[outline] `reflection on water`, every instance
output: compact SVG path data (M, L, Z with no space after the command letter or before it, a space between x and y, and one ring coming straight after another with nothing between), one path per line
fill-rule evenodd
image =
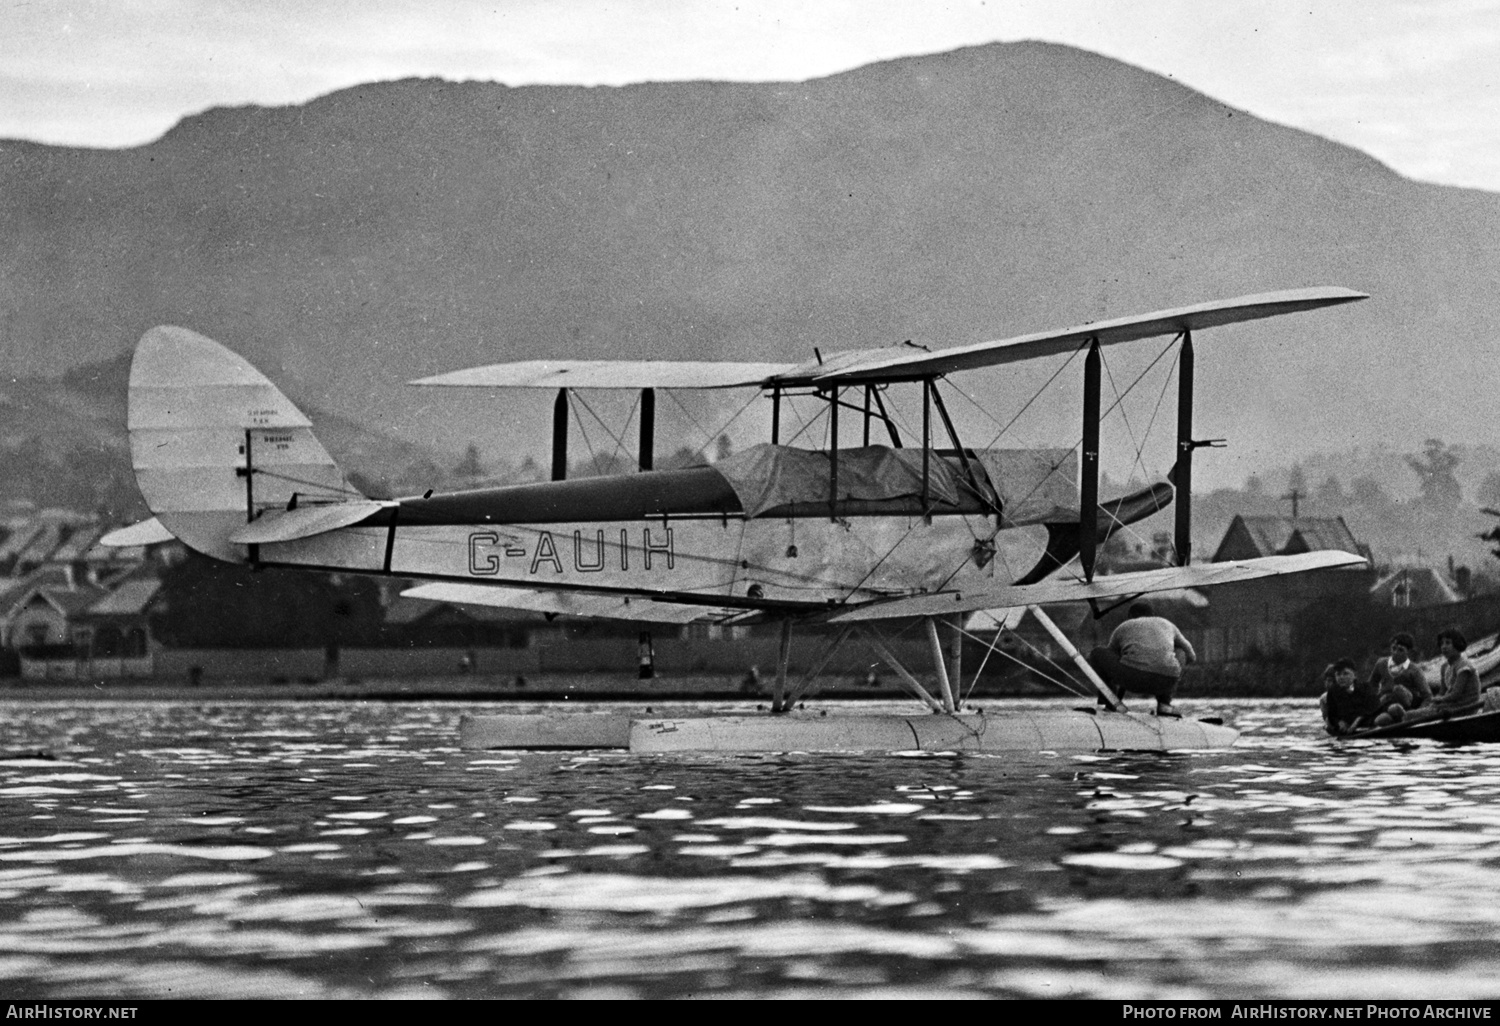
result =
M1247 702L1220 707L1245 734L1233 750L1216 753L932 757L459 752L456 706L310 703L197 705L0 703L0 750L54 755L0 761L0 978L13 997L381 997L983 994L1032 997L1489 997L1500 958L1500 904L1490 899L1500 858L1500 748L1326 741L1310 704Z

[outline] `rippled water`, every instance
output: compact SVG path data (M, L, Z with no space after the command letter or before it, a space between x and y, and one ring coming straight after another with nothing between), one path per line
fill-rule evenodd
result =
M1222 753L989 756L677 755L461 752L456 745L458 716L477 707L430 704L69 704L0 702L0 749L50 751L56 758L0 760L0 979L10 997L392 997L976 994L1027 997L1489 997L1499 968L1500 747L1324 740L1311 704L1248 702L1216 705L1245 735Z

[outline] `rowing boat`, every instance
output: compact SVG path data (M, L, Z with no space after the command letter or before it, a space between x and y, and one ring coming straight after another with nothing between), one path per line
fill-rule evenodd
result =
M1480 712L1443 719L1410 722L1401 722L1343 736L1349 739L1376 739L1425 738L1451 743L1500 743L1500 711Z

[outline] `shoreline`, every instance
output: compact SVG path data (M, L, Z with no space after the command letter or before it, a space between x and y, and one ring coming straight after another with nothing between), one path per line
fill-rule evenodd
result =
M262 679L238 679L197 684L152 678L76 681L46 681L11 679L0 682L0 705L18 702L175 702L198 703L258 701L296 702L361 701L388 702L470 702L516 704L580 702L629 703L731 702L752 707L770 702L773 682L764 678L750 687L742 677L714 675L672 675L643 680L618 674L551 674L532 675L520 683L513 676L461 675L409 678L334 679L319 681L273 682ZM835 679L803 695L798 702L829 701L869 704L913 701L909 694L891 682L872 686ZM1054 688L1005 689L982 688L966 693L967 703L1061 700L1090 701ZM1194 705L1241 699L1314 700L1317 696L1293 691L1271 694L1248 689L1239 695L1215 688L1195 688L1190 685L1177 698Z
M354 701L555 702L571 701L706 701L769 702L774 681L764 677L750 684L740 675L675 675L641 679L621 674L542 673L524 676L476 674L405 678L337 678L326 680L282 681L248 678L188 683L178 679L143 678L78 681L10 679L0 683L0 702L35 700L82 701L228 701L251 700L304 701L350 700ZM897 685L882 683L874 687L833 679L802 698L890 702L908 697ZM1050 697L1038 691L1005 695L986 692L972 696L985 699Z

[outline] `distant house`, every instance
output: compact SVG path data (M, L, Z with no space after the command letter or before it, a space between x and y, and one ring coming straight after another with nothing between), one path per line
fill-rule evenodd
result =
M1201 661L1215 663L1255 660L1289 654L1292 650L1294 621L1313 603L1343 597L1362 604L1376 577L1369 568L1336 568L1221 585L1204 591L1210 602L1197 632L1184 628L1198 650ZM1328 518L1236 515L1210 561L1215 562L1339 549L1371 559L1370 549L1356 539L1341 516Z
M20 675L29 678L128 677L149 676L153 668L153 646L148 618L150 607L162 583L156 577L143 574L108 588L95 584L76 584L61 565L44 568L0 591L0 647L18 654Z
M114 548L99 544L109 527L91 516L67 510L17 510L0 523L0 673L31 677L140 676L151 673L153 647L146 612L160 586L158 570L174 558L174 546Z
M78 595L62 568L52 567L34 571L0 589L0 646L17 651L63 650L71 645L69 618L79 607L104 595L102 589L91 589L84 595Z
M1398 608L1418 608L1455 603L1461 601L1462 597L1454 586L1438 571L1430 567L1409 567L1395 570L1378 580L1370 589L1371 598L1383 604Z
M1342 517L1321 517L1251 516L1237 515L1233 519L1210 562L1217 562L1255 558L1274 555L1288 555L1319 551L1341 550L1371 558L1370 550L1356 540Z
M112 588L73 617L73 641L80 674L104 677L125 677L148 676L153 672L155 646L149 622L153 604L162 586L161 580L153 575L143 572L115 584Z

